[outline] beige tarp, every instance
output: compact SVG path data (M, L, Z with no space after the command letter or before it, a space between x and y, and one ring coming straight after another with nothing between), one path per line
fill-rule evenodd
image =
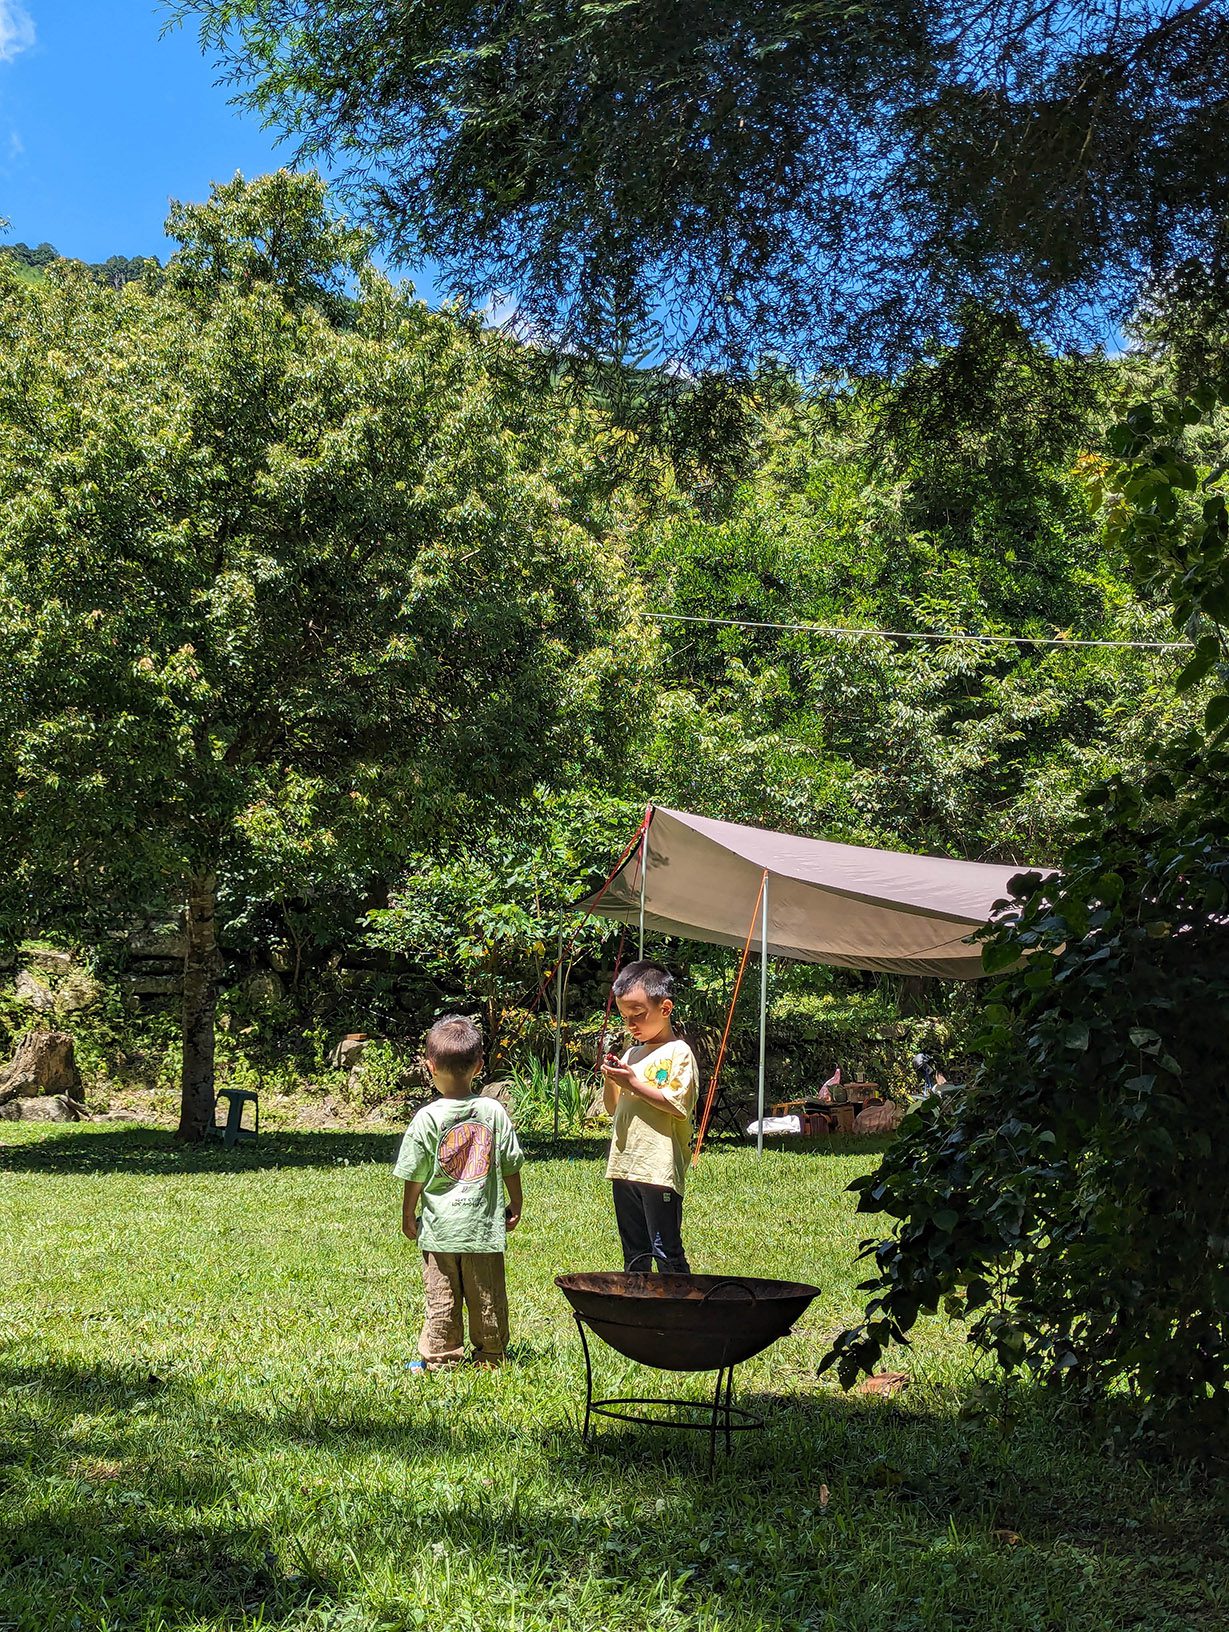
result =
M741 946L747 938L763 871L768 871L768 950L784 958L875 971L972 979L983 975L980 946L966 938L990 919L995 903L1009 895L1009 881L1027 868L912 855L798 837L656 807L648 830L644 920L646 930L722 945ZM588 901L595 914L633 925L639 922L641 891L639 847L600 899ZM751 946L760 951L758 915Z

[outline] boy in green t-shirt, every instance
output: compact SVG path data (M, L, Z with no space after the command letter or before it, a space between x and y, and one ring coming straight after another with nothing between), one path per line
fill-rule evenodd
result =
M423 1255L426 1313L419 1341L420 1362L413 1362L411 1371L436 1370L464 1359L463 1303L467 1314L473 1361L491 1366L502 1361L509 1336L504 1257L506 1232L515 1228L521 1216L523 1156L510 1117L499 1102L473 1094L473 1084L484 1060L479 1028L462 1016L437 1021L428 1034L425 1057L439 1098L416 1113L403 1139L393 1172L404 1181L402 1228L408 1240L419 1242Z
M698 1067L690 1046L672 1030L673 976L660 964L641 960L626 967L614 981L613 995L634 1045L618 1060L609 1054L604 1065L604 1108L614 1117L607 1176L612 1181L615 1211L626 1270L649 1271L654 1263L660 1272L691 1273L681 1237L683 1192L689 1157L698 1084Z

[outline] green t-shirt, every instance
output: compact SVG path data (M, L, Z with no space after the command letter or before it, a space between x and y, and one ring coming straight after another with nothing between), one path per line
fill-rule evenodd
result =
M511 1119L498 1101L475 1095L461 1100L440 1098L416 1113L404 1137L393 1169L396 1177L423 1185L419 1244L422 1250L445 1253L503 1253L506 1243L503 1177L520 1169L524 1160Z

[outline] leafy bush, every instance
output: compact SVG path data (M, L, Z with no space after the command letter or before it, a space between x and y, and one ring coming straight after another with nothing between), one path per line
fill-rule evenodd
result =
M1143 1421L1223 1434L1229 1395L1229 1225L1224 1178L1229 1128L1224 1066L1229 1000L1229 655L1223 625L1229 621L1229 509L1183 450L1182 433L1216 405L1203 403L1134 411L1117 440L1123 461L1106 473L1112 524L1145 582L1169 595L1177 623L1197 638L1177 688L1191 690L1211 674L1219 683L1206 703L1205 726L1139 786L1113 778L1087 797L1085 837L1068 852L1061 877L1021 879L1017 904L987 936L986 965L1008 972L993 994L980 1044L982 1068L972 1085L915 1109L877 1171L854 1184L861 1210L898 1219L893 1236L867 1246L875 1265L865 1320L840 1336L826 1360L847 1384L939 1304L970 1322L969 1339L1009 1370L1020 1366L1099 1398L1124 1383L1141 1401Z
M543 1131L554 1127L554 1091L553 1068L535 1060L514 1071L510 1080L513 1114L518 1128L527 1131ZM583 1126L595 1089L594 1080L585 1078L572 1071L561 1071L558 1092L560 1130L577 1131Z
M409 1083L411 1063L403 1052L388 1041L377 1039L365 1043L357 1070L345 1079L343 1095L356 1109L369 1110L398 1096L404 1096Z

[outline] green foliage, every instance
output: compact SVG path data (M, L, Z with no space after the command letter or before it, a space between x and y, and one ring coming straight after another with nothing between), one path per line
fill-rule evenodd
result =
M509 1083L513 1117L519 1130L525 1132L553 1131L556 1097L552 1066L533 1059L513 1070ZM558 1088L558 1126L563 1133L580 1131L584 1123L595 1091L596 1078L563 1068L560 1073Z
M352 1074L353 1086L349 1077L343 1094L356 1109L366 1111L400 1097L404 1100L411 1063L402 1050L385 1040L374 1039L365 1043L358 1069Z
M70 264L53 266L46 288L0 295L0 609L0 834L15 860L0 886L0 917L11 932L26 929L32 910L98 929L128 907L193 892L195 924L212 921L215 878L300 902L322 884L349 896L407 850L522 796L552 767L600 763L636 700L636 614L617 551L605 548L535 465L497 340L426 307L361 265L361 289L338 305L363 241L328 215L319 178L283 175L247 186L239 180L173 219L183 245L161 285L101 290ZM209 947L201 941L190 1055L200 1106L208 1101Z
M128 283L142 280L152 274L156 276L160 265L155 257L113 255L101 263L82 263L93 281L118 290ZM0 263L11 267L21 282L41 283L48 268L63 259L51 244L44 242L35 247L20 242L12 245L0 246Z
M1126 1382L1155 1420L1219 1434L1229 1393L1229 1243L1221 1175L1229 1140L1223 1041L1229 1017L1229 759L1225 746L1226 511L1216 485L1224 471L1198 468L1183 437L1217 410L1216 394L1194 401L1136 408L1112 436L1120 458L1103 472L1109 524L1143 583L1169 600L1195 651L1175 683L1188 691L1213 674L1204 727L1171 746L1142 780L1110 779L1087 794L1083 837L1064 855L1060 876L1022 878L1015 905L987 935L986 968L1008 972L990 996L975 1081L914 1111L878 1171L857 1182L860 1210L900 1220L892 1237L871 1245L875 1268L865 1323L842 1334L828 1358L846 1383L909 1333L920 1313L940 1306L969 1320L969 1340L1009 1370L1020 1366L1098 1397Z
M599 945L609 930L592 922L577 926L572 905L618 852L639 814L630 803L603 797L597 790L556 795L540 789L499 822L408 858L408 869L391 906L368 914L366 940L372 947L408 957L451 988L459 987L458 1000L475 999L484 1007L489 1065L498 1070L509 1051L525 1043L530 1016L524 1011L556 964L558 931L563 928L579 956Z
M1190 725L1193 705L1167 683L1173 659L1153 651L1016 644L1006 637L1163 640L1171 636L1154 587L1131 588L1119 539L1099 531L1086 490L1087 473L1104 462L1104 404L1122 369L1056 359L1003 326L970 317L961 361L943 348L892 390L865 384L778 412L766 426L762 464L718 520L706 520L679 497L646 527L645 567L655 608L685 617L740 620L751 627L664 622L661 628L662 694L639 774L662 801L733 818L863 843L1018 861L1052 858L1072 834L1082 788L1115 769L1138 771L1154 745ZM841 628L985 635L987 644L839 636ZM1006 421L996 417L996 394L1014 404ZM773 625L820 624L820 631Z
M330 210L322 184L285 169L249 182L239 174L227 185L214 184L207 204L172 203L166 234L180 245L166 272L172 289L208 305L228 286L248 291L264 285L293 310L308 305L336 323L357 317L351 298L368 267L372 235L348 226Z

